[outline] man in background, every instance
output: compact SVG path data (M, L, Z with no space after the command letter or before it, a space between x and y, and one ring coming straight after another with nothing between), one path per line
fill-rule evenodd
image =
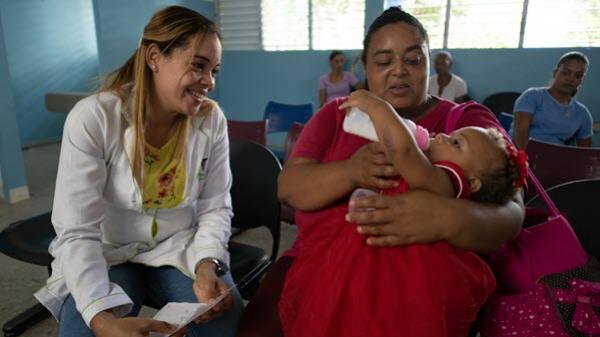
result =
M463 79L451 72L452 62L453 64L452 55L446 51L441 51L435 57L434 66L437 74L430 76L428 94L439 97L459 103L461 103L465 101L467 97L467 84Z

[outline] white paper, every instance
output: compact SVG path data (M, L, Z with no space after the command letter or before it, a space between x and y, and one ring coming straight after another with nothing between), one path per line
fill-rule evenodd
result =
M153 318L157 320L163 321L177 327L176 331L180 330L199 316L207 312L224 298L230 292L228 290L209 303L185 303L171 302L165 305ZM149 336L152 337L159 337L170 336L165 334L156 332L151 332Z

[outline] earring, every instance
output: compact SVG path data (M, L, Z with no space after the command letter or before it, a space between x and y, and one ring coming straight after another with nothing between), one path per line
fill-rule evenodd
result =
M156 73L157 72L158 72L157 66L156 65L152 65L151 67L152 71Z

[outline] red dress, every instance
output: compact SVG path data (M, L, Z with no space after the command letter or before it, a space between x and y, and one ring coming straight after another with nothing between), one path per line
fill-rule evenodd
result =
M363 235L356 232L356 225L346 222L347 204L342 204L331 208L315 221L305 225L301 234L304 243L287 275L279 306L279 311L285 337L308 336L312 337L359 336L452 337L465 337L479 309L495 288L495 279L487 264L476 254L456 248L445 242L384 248L367 246ZM387 194L401 193L408 190L408 185L402 180L400 186Z

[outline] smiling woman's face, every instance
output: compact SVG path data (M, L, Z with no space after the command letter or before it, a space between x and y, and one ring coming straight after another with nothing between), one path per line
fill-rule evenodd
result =
M373 93L389 102L395 108L400 111L414 109L425 102L429 72L429 56L427 44L417 28L404 22L385 25L374 33L366 54L366 61L365 68L369 89Z
M195 50L191 40L183 47L176 49L166 56L161 53L157 55L156 70L153 74L154 86L154 93L160 105L168 112L181 113L191 116L197 115L209 92L215 88L215 76L220 68L222 46L216 34L206 34L201 39Z

